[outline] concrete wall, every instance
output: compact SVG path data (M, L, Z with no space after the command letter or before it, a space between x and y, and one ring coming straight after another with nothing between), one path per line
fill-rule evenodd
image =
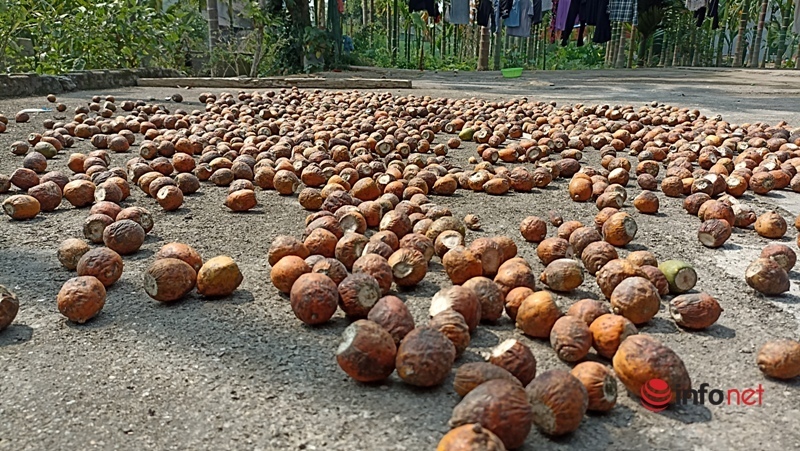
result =
M102 70L73 72L58 76L31 74L22 74L0 75L0 98L19 97L38 95L57 94L72 91L106 89L130 86L136 86L138 78L153 78L176 77L183 76L180 72L170 69L144 68L133 70Z

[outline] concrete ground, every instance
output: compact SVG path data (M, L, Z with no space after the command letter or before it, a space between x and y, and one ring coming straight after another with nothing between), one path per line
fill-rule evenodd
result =
M22 308L13 326L0 333L0 450L110 449L413 450L434 449L458 400L450 380L437 389L411 389L394 376L380 385L355 384L342 373L332 356L347 322L340 312L329 325L312 329L297 322L285 298L270 284L266 250L279 233L300 236L305 213L294 199L259 191L259 209L248 215L232 215L222 206L225 190L205 185L178 212L164 214L136 188L130 202L156 211L156 226L140 252L125 259L125 274L110 291L103 313L85 325L71 325L56 311L55 296L61 283L73 275L59 266L54 251L62 239L78 235L85 213L66 206L27 223L0 219L0 282L18 293ZM694 263L701 278L697 288L716 295L726 312L709 331L691 333L675 327L664 308L642 331L656 336L683 357L695 385L706 383L715 388L765 388L762 407L688 406L652 414L621 389L617 407L607 415L588 415L577 432L555 441L533 431L522 449L728 450L733 449L783 450L800 448L798 381L778 382L764 378L755 365L755 352L769 337L797 337L800 329L800 274L792 272L792 292L770 300L756 294L744 284L743 269L768 241L749 231L738 231L721 250L704 249L695 238L699 221L683 213L680 200L661 197L662 215L639 215L628 205L641 230L628 250L649 249L661 259L683 258ZM413 77L415 89L395 92L399 95L504 98L520 96L546 101L640 105L653 100L721 115L732 122L781 121L800 127L800 71L716 71L696 69L526 73L519 79L503 80L498 73L419 73L412 71L375 71L361 76ZM142 290L140 275L160 246L172 240L191 244L207 258L221 254L233 256L246 278L234 297L210 302L194 294L176 305L164 306L151 301ZM501 234L512 236L538 275L542 269L533 246L522 242L516 228L523 217L558 209L566 220L591 221L596 207L568 201L563 180L550 189L495 198L471 192L432 200L450 207L455 215L478 214L483 220L483 231L468 233L468 239ZM538 360L538 371L569 367L556 359L547 342L523 337L507 319L479 328L466 355L457 364L476 360L505 338L514 337L529 343ZM449 283L436 263L421 285L403 294L418 324L426 320L430 296ZM119 99L163 99L178 90L131 88L99 93L81 92L60 96L72 109L95 94L113 94ZM800 209L796 194L785 191L767 196L745 197L760 213L776 207L791 224ZM47 116L42 114L26 125L12 124L0 138L0 149L36 130ZM45 106L41 97L0 101L0 112L10 115L23 108ZM577 293L557 298L563 308L584 297L598 297L599 289L590 277ZM10 173L22 160L4 151L0 154L0 173ZM188 110L201 107L195 99L200 90L182 91ZM462 162L475 151L469 143L451 155ZM583 163L598 166L597 156L588 151ZM51 167L64 170L67 159L62 155ZM792 229L784 240L795 248ZM630 184L629 199L640 191ZM89 150L85 141L76 150Z

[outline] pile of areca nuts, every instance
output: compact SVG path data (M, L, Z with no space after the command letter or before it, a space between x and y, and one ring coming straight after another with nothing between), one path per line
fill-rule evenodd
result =
M406 96L379 93L284 90L199 95L205 110L185 111L152 104L96 97L76 110L72 121L45 120L45 130L11 146L23 165L9 177L0 175L0 193L20 191L2 201L4 211L13 219L29 219L59 207L63 199L76 208L91 207L83 231L86 240L106 246L90 250L84 239L63 243L57 256L66 267L77 268L79 277L67 283L58 297L59 308L70 320L84 322L98 313L103 304L76 302L90 294L99 300L122 271L120 255L137 251L153 223L144 206L120 207L134 183L164 211L179 210L186 196L215 185L229 191L224 205L236 214L258 207L256 189L294 197L309 212L303 237L279 236L269 246L270 281L290 298L291 309L300 321L311 326L328 322L339 309L353 321L345 330L335 356L341 369L357 382L381 382L393 373L410 386L433 387L445 383L479 325L507 315L526 336L549 340L558 358L575 366L570 372L553 370L537 374L536 359L528 346L514 338L499 344L483 362L462 364L455 370L454 389L462 398L449 421L453 429L441 440L438 450L514 449L522 445L534 425L547 435L558 436L577 430L586 411L606 412L616 405L617 379L636 396L651 379L663 379L674 393L691 387L690 375L677 353L637 328L654 318L666 296L674 323L688 331L712 327L724 310L711 294L694 291L698 275L689 263L676 258L660 261L649 251L618 252L636 239L638 224L625 208L632 182L643 190L630 202L640 214L657 214L660 194L681 199L688 214L699 217L698 240L703 247L722 247L735 228L752 229L762 237L778 239L787 233L787 222L775 210L759 214L739 199L748 191L760 195L776 190L800 191L800 130L782 124L733 124L689 110L652 103L646 106L564 105L519 99L506 102ZM533 247L545 270L537 277L511 237L495 236L466 241L466 230L481 228L477 215L458 218L434 199L464 190L495 195L535 192L558 179L569 179L566 195L574 202L594 202L597 212L592 225L566 219L552 211L547 218L527 216L518 227L522 239ZM203 262L186 244L170 243L161 250L142 278L144 291L159 302L176 302L197 286L199 294L216 296L232 294L243 278L228 256ZM786 244L772 243L745 271L747 285L768 296L789 291L789 273L796 263L796 253ZM411 289L425 278L433 258L439 259L452 285L433 295L428 324L416 324L404 302L391 288ZM778 339L763 346L756 361L769 377L784 379L800 376L800 342ZM562 313L553 293L570 294L583 284L587 273L595 278L605 300L580 299ZM72 146L77 139L89 140L97 150L69 155L70 176L47 169L48 161ZM18 305L12 293L1 291L0 330L12 322ZM478 144L465 169L450 154L467 140ZM140 152L122 167L110 167L110 154ZM599 168L581 163L584 153L599 153ZM599 358L585 360L592 348Z

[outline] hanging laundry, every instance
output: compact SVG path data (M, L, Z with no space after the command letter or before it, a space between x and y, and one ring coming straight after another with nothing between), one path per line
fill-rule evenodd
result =
M344 12L344 4L343 0L337 0L337 7L339 14L343 14Z
M559 31L567 30L567 18L572 2L572 0L560 0L558 6L558 10L556 14L555 29ZM573 0L579 2L581 0ZM570 31L573 27L569 27Z
M521 37L526 38L530 36L531 26L535 17L535 12L533 2L530 0L517 0L519 15L519 25L515 27L507 27L507 36ZM539 11L539 20L541 23L541 11ZM541 0L538 0L540 6L541 8Z
M594 34L592 39L593 43L602 44L610 41L612 36L612 30L609 13L609 0L590 0L587 16L587 23L595 26Z
M552 0L551 16L550 27L550 37L549 41L551 44L555 42L555 38L556 30L555 26L556 22L556 17L558 13L558 9L559 1L557 0Z
M499 17L503 19L507 19L513 6L513 0L496 0L496 6L498 9Z
M520 0L514 0L513 5L511 9L508 17L504 20L503 25L507 28L511 28L518 27L520 23Z
M579 17L579 11L584 8L584 14L586 9L584 6L586 0L571 0L569 11L565 20L565 24L575 24ZM580 16L579 22L580 26L578 34L577 46L583 46L583 36L585 31L586 23L584 16ZM572 28L568 28L562 32L562 39L561 46L567 46L572 33Z
M449 17L448 22L455 25L465 25L470 23L470 0L451 0L449 8Z
M795 0L795 6L794 19L793 32L799 34L800 34L800 0Z
M490 18L493 23L494 8L492 0L480 0L480 2L476 14L476 21L477 25L484 27L489 27L490 23Z
M707 0L686 0L685 2L685 6L687 10L692 11L696 11L703 7L707 7Z
M428 12L429 16L435 18L441 15L438 8L438 4L436 0L409 0L408 3L409 11L411 12L424 11Z
M531 19L532 25L537 25L542 23L543 17L543 0L532 0L532 8L533 14L532 12Z
M609 14L610 22L617 23L619 22L637 25L638 21L638 0L609 0Z
M709 0L708 4L703 6L694 12L694 16L696 19L696 23L697 27L702 27L706 17L712 18L712 29L719 29L719 0Z

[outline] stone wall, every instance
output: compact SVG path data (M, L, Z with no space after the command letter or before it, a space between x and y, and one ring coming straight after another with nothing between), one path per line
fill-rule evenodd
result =
M0 98L19 97L53 94L73 91L106 89L133 86L137 86L137 78L155 78L178 77L182 76L181 72L171 69L145 68L133 70L100 70L72 72L57 76L49 75L25 74L0 75Z

